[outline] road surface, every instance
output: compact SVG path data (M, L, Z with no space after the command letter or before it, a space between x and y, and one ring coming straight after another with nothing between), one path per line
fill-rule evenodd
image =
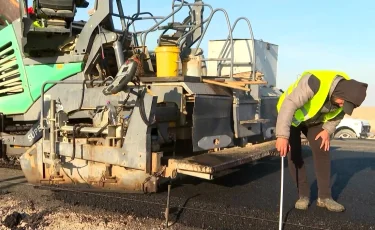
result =
M188 228L207 229L278 229L279 198L280 192L280 159L276 157L271 159L265 159L251 165L245 165L238 171L214 181L209 181L188 177L178 181L173 184L171 195L171 209L170 220L180 229ZM317 191L312 158L310 150L307 146L304 151L305 161L308 171L308 178L311 185L313 202L307 211L293 209L297 194L287 168L285 168L284 211L284 229L375 229L375 140L334 140L331 147L332 169L332 192L334 199L345 205L346 211L342 213L333 213L316 206ZM47 198L34 198L61 202L71 205L71 208L80 207L96 208L104 212L109 211L125 214L133 214L140 217L156 218L163 222L167 192L164 190L157 194L146 195L140 194L110 194L106 193L97 195L70 191L62 191L50 193ZM25 193L26 186L33 193L37 194L37 190L21 183L15 183L23 180L20 171L17 176L15 171L9 174L9 169L0 169L1 188Z

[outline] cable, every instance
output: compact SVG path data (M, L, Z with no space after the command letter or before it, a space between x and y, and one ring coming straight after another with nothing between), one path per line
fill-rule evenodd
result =
M148 88L144 88L143 90L137 93L138 95L139 109L140 114L143 121L147 126L151 126L157 122L155 120L151 121L148 120L147 117L145 110L144 101L144 97L146 93L147 89Z

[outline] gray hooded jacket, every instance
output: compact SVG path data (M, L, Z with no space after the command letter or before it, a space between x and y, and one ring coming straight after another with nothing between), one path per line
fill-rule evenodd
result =
M292 92L292 93L286 96L280 108L277 120L276 129L276 137L281 137L289 139L290 134L290 127L292 123L292 119L296 110L300 108L314 96L318 92L320 85L320 80L313 75L307 74L302 77L297 86ZM313 117L302 123L307 126L316 124L321 123L323 119L322 115L338 108L338 106L331 103L330 100L327 100L318 113ZM327 130L329 134L333 134L335 131L337 126L344 117L345 113L342 112L332 120L328 121L323 124L323 129ZM336 77L333 82L330 89L329 96L330 98L338 82L344 78L341 77Z

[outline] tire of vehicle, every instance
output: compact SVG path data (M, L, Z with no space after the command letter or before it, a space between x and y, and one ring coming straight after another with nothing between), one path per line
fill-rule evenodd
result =
M357 136L355 132L350 129L345 129L345 128L340 130L336 133L335 133L334 137L337 138L343 139L350 138L357 138Z

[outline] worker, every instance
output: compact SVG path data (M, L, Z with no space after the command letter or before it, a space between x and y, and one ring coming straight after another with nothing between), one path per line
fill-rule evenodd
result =
M330 157L329 153L330 143L330 138L335 131L337 126L345 115L351 115L354 109L360 106L365 99L368 84L351 79L345 73L336 71L316 70L314 71L307 71L280 96L277 106L278 114L276 128L276 148L280 153L281 158L287 155L289 170L293 180L296 184L299 198L295 204L295 208L305 210L308 208L310 201L310 190L306 175L306 168L302 157L301 140L301 132L305 135L312 150L314 163L315 173L317 179L318 193L317 206L326 208L330 211L341 212L345 210L344 206L334 200L331 195L330 180Z

